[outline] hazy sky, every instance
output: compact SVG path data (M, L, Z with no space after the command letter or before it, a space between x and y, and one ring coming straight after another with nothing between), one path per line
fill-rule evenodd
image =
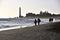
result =
M25 17L26 13L31 12L38 14L41 10L43 11L47 10L45 11L48 11L52 13L56 13L56 14L60 13L60 0L0 0L0 18L3 17L14 17L19 15L19 5L21 7L22 11L22 15L24 15Z
M8 17L13 17L18 16L18 1L16 0L0 0L0 18L3 17L3 18Z

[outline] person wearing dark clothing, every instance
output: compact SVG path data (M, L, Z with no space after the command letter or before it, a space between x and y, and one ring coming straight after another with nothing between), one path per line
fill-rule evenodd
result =
M41 21L38 17L38 25L39 25Z
M49 22L52 22L53 20L53 18L49 18Z
M37 24L37 20L35 18L34 23L36 26Z

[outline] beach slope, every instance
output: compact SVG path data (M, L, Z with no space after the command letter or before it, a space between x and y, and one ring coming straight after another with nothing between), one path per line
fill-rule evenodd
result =
M29 27L18 29L14 29L5 31L1 31L0 34L0 40L60 40L60 22L57 22L53 23L49 23L36 26Z

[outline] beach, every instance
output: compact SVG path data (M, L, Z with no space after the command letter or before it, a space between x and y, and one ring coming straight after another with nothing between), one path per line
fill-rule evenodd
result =
M55 22L53 23L52 21L51 23L43 24L35 26L22 28L18 29L7 30L5 31L0 31L0 40L60 40L60 22Z

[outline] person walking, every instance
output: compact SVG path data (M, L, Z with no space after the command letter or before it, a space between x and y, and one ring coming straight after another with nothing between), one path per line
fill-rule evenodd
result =
M38 17L38 25L39 25L41 21Z
M37 20L35 18L34 23L36 26L37 24Z
M49 22L53 22L53 18L49 18Z

